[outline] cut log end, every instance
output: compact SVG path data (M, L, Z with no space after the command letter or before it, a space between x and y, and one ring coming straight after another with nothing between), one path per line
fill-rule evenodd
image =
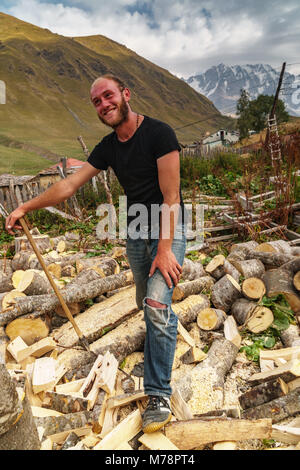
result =
M202 310L198 313L197 319L197 323L200 329L208 331L213 330L219 329L223 324L226 318L226 313L223 311L219 309L210 308L206 308Z
M266 292L266 289L264 284L262 280L258 278L252 277L251 278L245 279L242 284L242 292L244 296L250 300L257 300L263 297L263 296Z
M272 312L269 308L265 307L259 307L261 306L257 307L256 307L251 317L247 323L247 329L254 333L259 333L266 330L273 322L274 321L274 317Z

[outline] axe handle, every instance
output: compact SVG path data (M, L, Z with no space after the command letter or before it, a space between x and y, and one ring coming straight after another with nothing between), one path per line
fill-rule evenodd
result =
M82 333L75 322L73 317L65 301L48 270L43 258L29 230L24 218L22 216L19 221L33 249L47 277L67 317L73 326L80 340L84 340L86 343L86 339L84 338Z

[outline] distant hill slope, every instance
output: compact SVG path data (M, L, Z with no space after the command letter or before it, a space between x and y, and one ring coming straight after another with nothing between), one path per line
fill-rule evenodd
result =
M231 122L228 118L221 115L210 100L198 93L186 83L172 75L167 71L151 63L125 47L102 36L75 38L68 38L19 20L6 14L0 13L0 79L5 81L7 90L7 103L0 106L0 135L1 157L5 158L4 148L8 145L22 151L22 143L33 145L52 155L84 158L76 138L81 134L90 150L96 142L111 130L100 123L89 100L89 88L94 79L105 72L112 72L120 76L132 90L132 108L138 111L166 121L175 128L197 121L202 122L177 131L178 138L185 144L198 138L205 131L212 131ZM41 160L41 167L45 166L45 161Z

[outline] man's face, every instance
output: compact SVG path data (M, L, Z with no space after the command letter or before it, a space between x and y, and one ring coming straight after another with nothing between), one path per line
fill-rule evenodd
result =
M104 124L115 129L116 128L126 121L129 109L128 104L130 94L128 88L121 91L117 83L112 80L103 78L92 87L91 92L91 100L95 107L99 118Z

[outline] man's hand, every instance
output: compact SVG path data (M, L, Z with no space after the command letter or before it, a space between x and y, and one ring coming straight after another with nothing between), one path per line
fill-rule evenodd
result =
M156 256L153 262L149 274L149 278L153 275L156 269L159 269L163 276L169 288L172 288L172 280L175 286L176 286L179 281L182 270L182 268L177 261L175 256L171 250L161 250L163 251L158 251Z
M12 235L15 235L13 228L20 230L23 228L19 225L15 225L16 223L20 218L25 216L26 212L23 208L22 210L22 206L20 206L9 215L6 219L5 227L8 233Z

